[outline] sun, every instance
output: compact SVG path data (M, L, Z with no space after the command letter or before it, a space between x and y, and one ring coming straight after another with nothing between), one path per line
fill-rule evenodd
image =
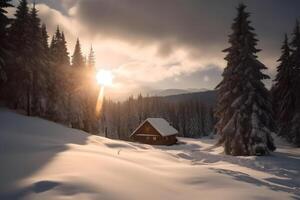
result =
M113 82L113 76L111 71L110 70L106 70L103 69L99 70L96 74L96 80L99 85L104 86L111 86Z

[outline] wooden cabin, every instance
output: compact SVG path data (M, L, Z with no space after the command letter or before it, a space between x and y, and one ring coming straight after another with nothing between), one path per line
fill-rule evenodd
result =
M176 143L177 141L176 135L178 134L178 131L168 123L165 119L159 118L147 118L142 124L137 127L131 135L130 138L135 141L142 143L154 145L171 145Z

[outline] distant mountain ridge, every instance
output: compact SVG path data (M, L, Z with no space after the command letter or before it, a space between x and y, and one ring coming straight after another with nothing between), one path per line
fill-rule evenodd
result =
M148 92L149 97L150 96L163 96L161 97L167 96L178 95L182 94L186 94L200 92L207 91L207 89L198 89L194 88L184 89L176 89L170 88L172 89L156 90L155 90Z
M214 90L209 90L205 88L198 88L178 89L174 88L166 89L157 89L145 88L141 88L129 94L124 95L120 97L119 95L119 97L113 93L110 93L106 94L108 98L114 100L119 101L123 101L127 100L129 96L137 97L140 94L145 97L170 97L170 99L175 98L177 98L183 100L187 98L188 99L193 97L198 98L210 99L214 101L215 101L215 96L212 94L215 92L211 92ZM204 96L209 96L207 97Z
M169 101L176 102L186 101L193 100L198 100L207 105L209 105L214 106L216 103L217 95L217 91L215 90L211 90L207 91L197 92L182 94L172 95L161 97Z

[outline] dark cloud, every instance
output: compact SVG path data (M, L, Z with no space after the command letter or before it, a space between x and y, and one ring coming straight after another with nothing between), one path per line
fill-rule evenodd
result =
M219 46L219 51L226 46L227 36L230 32L230 26L236 13L235 8L241 0L228 0L224 1L216 0L125 0L83 0L79 1L78 14L83 23L87 25L93 33L99 33L111 37L123 38L134 42L137 44L161 43L157 52L164 56L169 55L173 49L179 46L188 47L193 47L194 50L213 52ZM299 0L253 0L249 1L243 1L249 6L248 10L253 14L251 18L261 41L259 47L268 50L270 54L278 52L280 42L284 32L290 32L293 26L295 19L300 16L299 10L300 4Z
M211 2L209 6L201 1L197 0L184 1L180 0L127 0L88 0L79 2L79 8L78 13L83 22L96 33L101 33L110 37L127 38L125 39L134 41L137 44L154 43L161 42L159 52L164 55L170 53L174 44L187 46L191 45L206 46L208 49L212 43L224 43L226 36L223 31L227 29L228 24L224 23L224 17L229 21L231 16L224 12L223 16L214 14L218 7L212 10L207 10L212 4Z

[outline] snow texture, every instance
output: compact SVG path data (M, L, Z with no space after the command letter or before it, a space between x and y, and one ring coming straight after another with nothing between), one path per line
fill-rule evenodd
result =
M153 146L108 139L97 136L92 136L82 131L71 129L58 124L37 118L22 116L0 108L0 200L11 200L19 199L30 200L58 200L69 199L92 200L133 200L137 199L152 200L168 199L177 200L196 200L200 199L211 200L219 199L228 200L238 199L249 200L293 200L300 199L300 152L299 148L293 148L277 138L278 149L271 156L257 157L236 157L224 155L222 147L214 147L215 139L203 139L199 140L193 139L179 138L179 144L172 146Z

